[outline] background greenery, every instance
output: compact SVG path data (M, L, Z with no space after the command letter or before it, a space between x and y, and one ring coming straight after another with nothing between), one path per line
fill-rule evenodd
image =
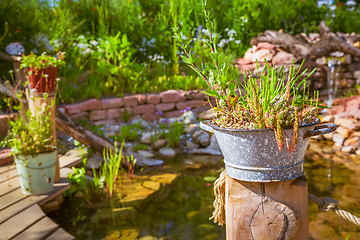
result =
M66 65L59 73L62 78L60 88L65 102L72 102L87 98L141 92L156 92L168 89L184 89L205 88L205 83L191 72L179 59L180 49L175 45L171 28L178 26L183 34L182 39L192 39L191 47L197 54L199 60L205 60L209 58L206 45L202 40L203 35L208 34L201 11L200 0L59 0L50 2L43 0L1 0L0 5L0 36L5 32L5 22L10 29L0 44L1 52L11 42L21 42L25 47L27 55L32 51L39 54L45 51L49 54L54 54L59 50L66 52ZM241 56L249 46L250 39L266 29L283 30L291 34L317 32L319 22L324 19L333 31L350 32L360 32L360 13L359 2L353 7L346 6L345 2L339 0L333 4L337 8L333 11L325 5L318 8L316 0L231 0L227 1L217 0L209 0L208 4L216 31L222 33L218 44L220 51L227 55L229 63L237 56ZM13 64L0 59L0 77L10 79L8 72Z

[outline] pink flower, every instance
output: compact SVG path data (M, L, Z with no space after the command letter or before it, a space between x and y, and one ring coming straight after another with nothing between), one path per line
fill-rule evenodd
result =
M206 183L207 186L211 186L211 184L210 183Z

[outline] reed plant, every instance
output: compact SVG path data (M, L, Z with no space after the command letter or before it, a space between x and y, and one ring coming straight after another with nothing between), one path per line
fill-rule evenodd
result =
M203 12L205 17L207 30L209 28L209 37L204 40L208 46L211 52L212 62L200 65L196 63L195 58L189 49L190 41L184 42L177 28L173 29L175 37L185 54L181 56L184 62L196 72L207 84L209 89L203 92L216 99L216 105L212 106L214 111L213 124L220 127L238 129L273 129L275 134L280 152L284 147L286 141L289 151L295 151L298 140L298 130L301 125L305 123L312 123L316 118L318 107L318 92L314 93L314 99L306 99L306 81L316 69L307 74L307 68L300 73L303 62L296 72L293 63L290 67L287 82L284 67L276 68L267 63L261 74L258 65L257 72L258 76L254 77L250 71L245 73L244 78L244 82L240 82L240 75L236 68L231 68L225 64L225 57L218 51L216 43L220 33L215 33L214 25L210 18L210 14L206 9L206 1L203 1ZM284 129L294 127L294 133L288 142ZM303 94L299 94L299 89L303 89ZM229 77L231 72L234 77Z
M116 187L116 184L118 177L123 157L122 155L122 151L124 144L123 142L120 147L120 149L118 142L114 142L114 150L108 149L104 149L103 152L104 163L100 166L99 170L99 174L98 175L94 169L93 168L94 182L94 186L97 188L106 187L107 190L111 198L113 196L113 192Z

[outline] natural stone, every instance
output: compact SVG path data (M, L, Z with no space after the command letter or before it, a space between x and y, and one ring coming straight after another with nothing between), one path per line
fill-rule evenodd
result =
M360 155L360 149L359 149L355 151L355 153L356 155Z
M174 149L167 147L159 149L159 151L160 155L164 157L171 158L175 157L176 153L175 153Z
M336 132L340 134L346 138L350 136L353 131L347 128L340 126L336 129Z
M242 73L246 71L246 72L248 71L252 71L254 70L256 66L253 65L255 64L248 64L244 65L238 65L234 66L239 69L237 70Z
M202 107L206 105L206 101L204 100L187 100L189 101L180 102L176 103L176 108L180 110L188 108Z
M120 118L121 116L121 114L120 109L111 109L107 110L107 119L113 119Z
M187 125L191 123L195 123L197 119L196 114L192 111L188 111L186 112L181 116L179 120L182 120L183 121L185 125Z
M137 95L133 95L138 99L138 104L141 105L146 103L147 101L147 95L145 94L135 94Z
M144 132L141 138L140 142L146 144L151 144L151 139L152 133L148 132Z
M155 166L162 165L163 163L163 161L162 160L154 159L143 159L142 162L145 165L150 167Z
M95 111L91 111L89 116L91 121L102 120L106 119L107 117L107 111L105 110L93 110Z
M252 61L249 59L240 58L236 60L236 63L241 65L245 65L252 64Z
M219 145L214 134L213 134L210 139L210 146L209 144L208 148L216 150L220 150L219 151L221 150Z
M184 101L186 100L185 93L183 90L168 90L161 93L160 94L161 99L163 103L176 102Z
M206 100L206 95L199 90L190 90L188 91L187 91L185 95L186 97L186 99L191 100Z
M140 114L151 113L155 112L155 108L153 104L148 104L144 105L140 105L135 107L134 110L134 114Z
M198 113L198 118L200 118L204 120L211 120L213 117L213 109L211 108L207 110L199 114Z
M147 97L147 103L150 104L156 104L160 103L161 99L160 95L158 94L148 94Z
M81 112L82 110L82 103L76 103L78 104L67 105L63 107L65 108L67 113L71 114L75 114Z
M328 62L327 61L325 56L321 57L316 59L316 63L320 65L324 65Z
M345 146L350 146L354 148L355 149L360 149L360 137L351 137L347 139L346 139L344 143L342 144Z
M160 111L164 112L165 111L169 111L175 109L175 103L162 103L155 105L155 107L156 111Z
M354 151L355 150L354 147L350 146L345 146L341 148L341 151L345 153L350 153Z
M115 98L111 99L105 99L101 101L101 103L102 109L106 109L119 108L124 106L124 102L122 98Z
M257 45L257 46L256 50L265 49L273 50L275 47L275 45L267 42L259 42Z
M98 169L103 162L104 162L104 158L97 155L92 155L94 156L89 157L86 163L88 168L89 169L93 169L91 168Z
M137 124L141 124L142 129L143 128L146 128L149 124L147 122L140 118L137 118L133 119L131 123L132 125Z
M101 125L112 125L116 123L114 119L105 119L107 120L94 121L94 125L98 126Z
M143 119L146 121L150 122L156 120L157 120L161 118L161 115L160 114L152 113L144 113L146 114L142 114L141 117Z
M330 122L334 122L335 119L333 115L326 115L328 116L323 116L325 117L321 118L321 122L326 123Z
M348 129L355 130L358 128L358 122L352 119L341 118L339 119L335 119L335 124L338 125L339 125L343 127Z
M174 111L167 112L165 113L165 117L170 118L176 118L182 116L183 113L178 110L174 110Z
M339 146L343 146L342 145L345 139L345 137L340 134L336 133L334 134L333 135L332 141L333 140L335 144L335 145Z
M153 148L156 150L162 148L166 146L167 142L165 139L159 139L153 144Z
M194 124L191 124L187 126L184 130L185 133L188 134L193 134L193 133L197 128L198 130L198 125Z
M251 55L251 59L253 63L260 62L265 62L265 58L267 62L268 61L271 61L274 55L273 55L269 49L261 49L255 52Z
M137 151L138 153L139 154L145 158L150 158L154 156L155 155L149 152L150 151L143 150L139 150Z
M282 51L281 51L277 53L274 58L275 58L274 63L275 65L280 64L291 64L293 60L296 64L297 60L293 54Z
M186 142L186 146L187 150L191 151L191 150L199 148L199 144L194 143L188 140Z
M81 110L83 111L96 110L100 110L101 108L101 102L99 100L95 99L89 99L91 100L87 100L81 103Z
M125 97L124 98L124 106L126 107L130 107L137 106L138 104L138 98L135 96L127 96Z
M82 112L84 111L80 112L79 112L71 116L71 118L78 120L85 120L89 118L89 113L87 112Z
M221 156L222 155L221 151L207 147L208 148L200 148L193 151L192 150L192 154L209 155Z
M194 139L196 143L198 143L203 147L207 147L210 143L210 134L208 132L202 131L198 130L200 131L195 131L193 135L193 139Z

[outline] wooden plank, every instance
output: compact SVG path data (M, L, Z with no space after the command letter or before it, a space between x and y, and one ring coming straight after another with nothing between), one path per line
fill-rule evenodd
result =
M0 240L10 239L14 237L22 232L27 228L47 215L45 215L45 214L37 204L36 204L31 207L14 216L0 225Z
M12 164L10 165L0 166L0 174L9 170L16 168L16 166Z
M6 171L1 174L0 175L0 183L12 178L17 177L18 175L18 173L16 169L17 168L13 169L12 169L8 171Z
M64 229L61 228L59 229L49 237L45 239L48 240L71 240L75 239L75 238L64 230Z
M70 188L71 185L69 180L65 178L60 178L59 182L55 183L54 184L54 189L52 192L45 194L43 194L47 197L43 199L39 201L38 202L39 206L40 206L45 203L53 199L63 192Z
M20 182L19 178L12 178L8 180L1 183L0 184L0 197L20 187Z
M67 167L71 168L71 167L76 165L80 163L81 163L82 159L81 157L79 157L63 156L59 158L60 168L63 168Z
M32 196L23 195L21 195L26 197L22 200L12 204L11 206L6 208L4 207L3 206L3 210L0 211L0 224L8 219L14 215L35 204L38 203L41 205L51 200L66 190L70 187L70 184L68 180L64 178L61 178L59 183L54 184L54 190L51 192L46 194L40 195L30 195ZM2 206L2 202L6 203L7 199L9 199L9 198L2 200L2 197L0 197L0 209ZM15 191L21 191L21 189L19 189ZM4 196L10 195L10 193L6 195Z
M45 217L28 228L23 232L18 235L14 238L11 240L25 240L23 239L30 240L39 240L44 239L49 236L56 231L59 227L56 223L49 218Z
M1 211L6 208L19 201L29 196L22 193L21 188L19 188L1 197L0 198L0 211Z

